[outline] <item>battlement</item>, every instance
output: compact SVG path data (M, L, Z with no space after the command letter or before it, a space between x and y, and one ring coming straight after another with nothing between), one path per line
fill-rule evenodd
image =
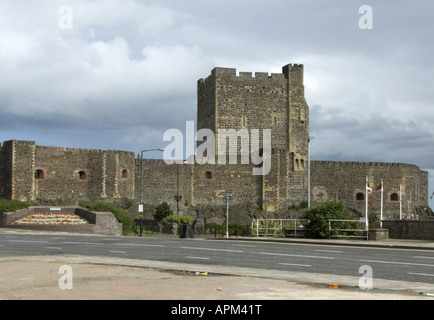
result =
M282 71L285 77L285 78L289 79L290 83L293 84L303 84L304 80L303 78L304 72L304 66L301 64L289 64L283 67L282 66Z
M169 164L163 159L151 159L143 158L143 164L147 166L171 166L175 164L176 164L176 160L172 163L174 164ZM176 165L183 166L192 165L184 160L179 160L178 164ZM140 159L141 161L140 154L136 159L136 164L139 165L140 165Z
M269 80L278 81L282 81L289 77L284 73L272 73L270 74L266 72L254 72L256 73L248 72L242 72L241 70L237 76L237 69L233 68L228 68L216 67L211 71L211 75L204 79L203 77L197 81L201 84L208 82L211 79L223 79L244 80L248 79L265 81ZM301 73L303 70L303 64L296 64L287 66L291 66L291 70L288 67L288 73L293 70L297 70L301 68Z
M342 166L346 165L351 166L357 166L384 167L395 167L408 168L415 169L419 170L419 167L413 164L399 163L377 162L366 162L346 161L311 161L312 165L321 165L338 166Z
M125 151L114 150L96 149L76 148L65 147L51 146L46 146L36 145L36 150L60 151L62 152L83 153L94 153L98 154L107 153L125 153L130 154L133 152Z
M148 166L155 165L161 166L162 165L167 165L165 161L162 159L149 159L143 158L143 164ZM136 159L136 163L140 165L140 163L141 159L139 155Z
M35 145L35 141L19 140L8 140L3 142L3 146L5 146L7 144L13 144L19 147L24 147L31 146Z

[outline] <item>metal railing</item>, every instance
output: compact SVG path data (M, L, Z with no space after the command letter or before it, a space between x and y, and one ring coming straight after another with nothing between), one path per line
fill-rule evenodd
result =
M294 237L304 237L305 225L310 221L306 219L254 219L252 222L252 235L255 235L257 237L266 236L264 237L272 236L279 237L277 236Z
M304 237L309 221L308 219L253 219L251 227L253 236L260 237ZM364 220L354 220L332 219L328 219L329 230L330 238L346 238L351 239L356 238L368 240L368 229Z
M328 219L329 226L329 230L330 238L355 238L364 239L368 240L368 231L367 226L365 220L354 220L332 219ZM336 226L338 222L342 226ZM360 226L362 227L352 227L356 225ZM334 223L336 227L332 227ZM335 232L338 233L339 234L335 234Z

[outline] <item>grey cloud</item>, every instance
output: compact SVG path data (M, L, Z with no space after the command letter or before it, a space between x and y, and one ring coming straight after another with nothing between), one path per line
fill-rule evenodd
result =
M434 24L431 15L434 5L427 1L372 2L374 13L374 30L359 30L358 25L360 1L250 1L245 0L227 1L117 1L113 0L75 1L70 4L74 11L74 29L66 31L58 28L60 1L40 0L23 5L19 2L0 3L3 20L0 24L0 100L1 120L0 137L33 139L42 144L137 150L147 145L160 146L163 132L169 128L183 129L186 120L196 120L196 83L198 78L206 77L214 66L231 67L244 71L277 72L286 63L303 63L305 67L306 98L311 109L311 134L316 137L311 147L313 156L324 160L385 161L416 163L424 168L434 168L428 159L433 152L432 114L434 58L430 39Z
M434 153L433 134L428 128L421 126L414 121L408 121L393 117L389 118L381 116L370 116L366 118L352 118L343 114L342 110L336 109L329 110L325 107L313 106L310 111L311 133L315 138L312 144L312 157L322 160L347 160L397 162L413 163L424 168L431 168L432 164L429 156Z

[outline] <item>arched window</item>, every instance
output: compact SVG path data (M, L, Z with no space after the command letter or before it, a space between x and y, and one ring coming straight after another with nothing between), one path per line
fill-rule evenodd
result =
M77 179L80 180L87 180L87 175L85 171L79 171L77 175Z
M397 193L392 193L390 196L390 200L393 201L399 201L399 197Z
M128 171L127 169L123 169L121 173L121 178L126 179L128 178Z
M212 178L212 172L208 171L205 173L205 177L207 180L211 180Z
M358 192L356 195L356 201L361 201L365 200L365 196L362 192Z
M36 170L35 171L35 179L45 179L45 174L43 170L42 169L38 169Z

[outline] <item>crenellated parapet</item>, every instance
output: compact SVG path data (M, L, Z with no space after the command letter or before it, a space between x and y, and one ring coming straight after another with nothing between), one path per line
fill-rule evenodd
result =
M201 84L204 84L212 79L223 79L236 81L251 80L260 82L263 81L270 81L270 83L281 81L285 81L285 79L290 79L294 83L298 82L303 85L303 64L288 64L282 68L282 73L255 72L249 72L241 71L237 74L237 68L227 68L217 67L212 70L210 75L206 78L202 78L197 81Z

